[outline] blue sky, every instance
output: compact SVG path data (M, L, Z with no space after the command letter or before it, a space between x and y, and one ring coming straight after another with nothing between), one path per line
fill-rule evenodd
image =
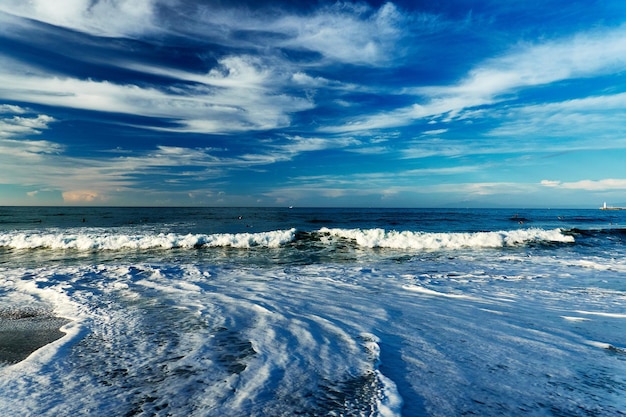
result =
M0 205L365 206L408 207L599 207L604 201L618 206L626 203L626 4L622 1L532 1L470 0L381 2L146 0L1 0L0 5Z

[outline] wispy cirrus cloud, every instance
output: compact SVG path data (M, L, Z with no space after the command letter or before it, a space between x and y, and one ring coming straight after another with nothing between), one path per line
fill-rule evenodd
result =
M32 135L41 133L42 130L47 129L49 124L55 121L55 118L41 114L33 117L28 117L14 116L10 118L0 118L0 138L7 138L25 135Z
M622 135L625 125L621 112L626 106L626 92L608 93L602 95L597 95L549 103L512 106L503 111L501 117L502 123L484 134L493 137L530 137L538 135L570 139L569 149L609 149L614 147L625 148L626 140Z
M571 190L599 191L620 190L626 190L626 179L620 179L608 178L610 179L590 180L589 179L571 182L563 182L556 180L542 180L541 185L545 187L566 189Z
M402 56L400 41L408 31L433 25L437 18L426 14L413 15L401 12L392 2L375 8L362 3L334 3L314 9L313 13L296 13L274 8L251 9L242 5L207 5L201 2L181 3L175 0L108 1L66 0L52 6L47 1L37 0L32 2L9 1L0 6L0 18L3 12L99 36L133 36L158 31L161 36L184 36L198 44L198 54L202 54L201 45L206 41L208 51L220 44L231 52L210 52L206 72L173 68L127 54L124 58L111 56L109 51L103 50L98 54L77 55L71 59L83 60L91 65L106 65L146 75L166 77L170 80L167 84L124 82L115 79L79 78L72 74L42 72L40 68L12 59L3 60L0 70L0 95L7 100L150 117L160 120L143 126L176 132L227 133L283 128L290 126L291 114L316 108L310 88L353 91L365 88L356 84L307 74L307 70L334 62L375 67L387 65ZM4 15L5 36L17 37L23 41L39 30L45 40L48 28L9 19ZM285 51L303 51L315 54L302 62L289 58ZM70 33L55 32L56 41L70 44L79 38ZM93 39L89 44L75 45L80 48L99 47ZM73 53L69 48L62 53Z
M281 84L258 59L244 57L227 57L220 61L220 65L204 76L193 76L194 84L157 87L123 84L107 81L84 80L70 77L53 77L41 75L25 75L6 66L4 71L0 69L0 95L7 100L22 101L47 105L144 116L161 119L169 124L166 130L185 132L222 133L270 129L288 126L290 119L289 114L311 108L312 104L309 99L288 94L280 90ZM147 128L157 128L152 125L146 125Z
M342 177L325 175L294 178L290 184L278 187L264 193L267 198L271 198L280 203L289 202L296 202L315 206L317 201L334 201L339 205L360 202L367 202L371 205L405 204L417 198L428 197L429 201L452 202L479 200L483 198L492 198L499 195L519 196L537 192L541 187L536 184L513 182L462 182L440 183L416 183L414 179L420 175L413 175L413 182L393 180L397 175L377 173L378 174L359 174Z
M157 13L158 4L167 2L155 0L58 0L53 2L42 0L23 1L19 0L5 0L0 5L0 11L18 16L41 21L50 24L101 36L128 36L150 31L158 30Z
M363 4L339 3L321 9L312 16L285 16L278 20L275 25L279 32L285 33L289 37L278 44L284 47L299 48L317 52L327 59L335 61L363 65L384 65L394 58L393 52L398 50L396 46L398 41L403 37L407 23L407 18L393 3L386 3L377 10Z
M210 180L213 186L219 186L221 181L235 171L253 169L291 160L305 153L353 146L357 141L348 138L330 139L293 136L270 142L253 153L241 153L237 155L226 156L227 150L223 149L158 145L153 149L140 152L120 149L100 152L97 156L77 157L68 155L66 147L50 141L41 141L26 139L0 139L0 184L18 184L43 190L59 190L65 202L72 204L85 203L104 203L115 202L115 196L131 193L138 187L142 187L144 193L163 193L166 189L175 194L196 193L199 187L206 194L211 189L200 185ZM156 182L151 178L160 178Z
M506 54L486 60L471 70L457 83L445 86L431 86L409 87L402 89L402 93L419 97L420 101L412 105L374 114L361 118L350 120L344 124L326 127L320 130L328 132L338 133L406 126L417 120L436 118L444 122L464 117L462 112L481 106L487 106L514 99L516 93L523 89L546 85L564 80L619 73L626 69L626 26L612 29L584 32L567 38L532 44L521 44Z
M224 45L257 49L261 45L266 48L302 51L318 55L306 57L306 65L311 66L323 65L333 62L371 66L384 66L393 63L402 51L399 47L400 42L411 30L430 30L438 25L437 17L425 13L413 14L400 9L391 2L385 3L377 9L365 3L345 2L336 2L315 8L311 13L299 13L281 9L277 6L252 10L244 6L236 4L221 7L213 5L209 6L197 5L194 12L180 30L203 34Z
M146 28L145 22L160 18L164 31L174 31L192 36L208 32L212 42L217 41L232 47L234 43L248 49L258 49L258 38L263 38L263 53L253 55L244 53L224 55L205 73L188 71L127 59L109 59L105 64L146 74L167 77L172 80L169 86L77 78L71 75L56 74L52 76L24 63L5 60L0 71L0 94L6 99L46 105L85 109L102 112L115 112L163 119L169 126L158 123L159 128L179 132L226 133L289 127L291 113L312 109L315 105L305 88L355 89L359 87L320 77L311 77L304 72L311 62L302 67L279 52L283 48L303 49L320 53L318 60L334 60L359 64L378 65L395 55L394 43L402 35L401 24L404 17L391 2L376 10L364 5L337 4L319 9L313 16L267 12L254 14L244 8L229 8L211 7L210 12L201 5L187 6L189 21L198 23L194 25L183 19L176 24L155 11L174 5L172 1L131 1L96 2L67 0L64 8L55 5L56 13L47 14L48 2L38 1L29 3L11 2L2 6L0 10L101 36L105 28L120 36L130 34L123 28ZM125 17L118 27L104 25L114 11ZM251 43L244 38L231 34L239 31L255 33L256 41ZM228 37L215 36L224 26L228 27ZM192 12L197 11L202 17L202 28ZM31 24L30 31L38 30Z
M46 189L58 189L68 193L68 201L89 201L90 196L100 196L95 201L104 201L107 195L134 187L145 177L155 175L174 180L179 187L194 187L199 180L224 177L228 170L261 166L292 159L303 153L352 146L359 142L349 138L321 138L294 136L284 137L277 141L269 141L254 153L244 153L226 157L222 149L157 145L154 150L140 152L125 152L122 148L111 152L102 151L99 156L77 158L66 155L66 146L47 140L34 140L30 138L39 134L56 120L52 117L35 113L18 105L0 105L0 183L30 185Z
M329 149L338 149L361 145L360 141L354 138L348 137L331 138L315 137L289 136L287 142L274 147L278 152L290 155L295 155L307 152L319 151Z
M325 60L362 65L384 65L397 58L397 43L411 28L428 28L437 25L437 17L424 13L412 15L389 2L375 8L364 3L338 2L315 8L312 13L299 13L282 9L277 5L273 7L252 8L242 3L229 4L217 2L168 0L60 0L53 3L46 0L35 0L26 2L18 0L6 0L0 6L0 12L35 20L98 36L129 37L151 34L185 36L193 37L200 41L204 38L227 47L238 47L244 49L286 49L307 51L318 54Z
M29 138L40 134L50 126L56 120L52 117L44 114L33 114L29 110L19 106L18 105L0 105L0 161L4 160L3 168L13 163L15 158L22 159L29 164L35 163L41 160L44 155L61 152L64 147L51 141L43 140L33 140Z

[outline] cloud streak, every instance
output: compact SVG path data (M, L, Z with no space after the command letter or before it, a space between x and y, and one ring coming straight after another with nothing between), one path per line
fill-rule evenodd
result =
M22 1L18 0L5 0L0 7L0 11L18 16L36 20L50 24L101 36L115 37L136 35L157 30L156 17L156 10L159 3L166 3L153 0L58 0L54 2L39 0Z
M626 190L626 179L613 179L591 180L585 179L587 180L583 180L572 182L564 182L552 180L542 180L541 185L552 188L559 188L569 190L599 191L622 190Z
M289 161L305 153L346 147L356 144L354 140L346 138L336 140L296 137L287 138L280 143L269 143L256 153L244 153L234 156L223 156L226 150L209 148L193 148L158 145L153 149L141 153L120 150L105 152L98 156L80 158L67 155L65 147L54 142L19 139L0 139L0 184L19 184L40 190L58 190L62 193L64 201L71 204L86 203L106 203L115 202L115 195L133 192L138 187L142 187L144 193L159 193L159 189L168 188L171 193L179 194L197 190L203 182L210 181L215 184L233 172ZM150 178L162 178L154 183ZM171 186L164 187L163 182Z
M55 121L55 119L46 115L39 115L35 117L25 117L15 116L11 118L0 119L0 138L7 138L25 135L33 135L41 133L42 130L47 129L49 124Z
M582 33L566 38L542 43L521 45L502 56L486 60L481 64L470 70L466 76L457 83L449 86L425 86L402 89L402 93L419 97L420 101L412 105L350 121L342 125L325 127L322 131L338 133L406 126L420 119L437 119L447 122L462 118L464 111L483 106L488 106L514 99L520 90L541 86L569 79L590 77L623 72L626 68L626 27L620 27L615 29Z
M10 100L104 112L117 113L162 119L170 125L165 129L173 131L209 133L229 133L242 131L271 129L288 126L290 122L290 113L309 109L313 106L307 98L292 96L270 88L271 82L263 83L268 74L254 60L243 57L229 57L221 61L219 69L212 71L194 85L159 88L128 84L124 85L105 81L83 80L72 78L29 76L0 70L0 93L6 100Z

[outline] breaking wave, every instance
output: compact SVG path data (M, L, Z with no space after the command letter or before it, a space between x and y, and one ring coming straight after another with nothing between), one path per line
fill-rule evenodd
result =
M547 230L534 228L508 231L501 231L462 233L433 233L402 231L387 231L383 229L337 229L321 228L320 233L328 237L335 237L353 240L360 246L370 248L384 248L422 250L434 250L472 248L499 248L509 246L519 246L537 243L571 243L575 241L573 236L564 234L560 229Z
M44 232L16 232L0 233L0 247L19 250L44 249L61 250L100 251L171 249L234 248L246 249L253 248L281 248L292 243L321 245L331 247L345 241L362 248L384 248L404 250L440 250L498 248L539 244L574 243L574 236L559 229L547 230L535 228L505 231L494 231L463 233L459 232L437 233L386 230L382 229L344 229L324 227L314 232L299 232L294 229L253 233L187 234L163 233L128 233L114 232L110 230L84 229L71 232L56 232L51 230Z
M184 235L171 233L147 234L129 234L98 231L67 233L61 233L17 232L0 234L0 246L15 249L44 249L67 250L122 250L126 249L137 250L215 247L227 247L240 248L263 247L274 248L279 247L293 240L295 235L295 229L257 233L217 234L188 234Z

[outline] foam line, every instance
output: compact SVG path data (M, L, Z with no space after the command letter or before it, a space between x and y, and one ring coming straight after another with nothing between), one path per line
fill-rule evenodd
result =
M321 228L320 233L336 237L354 240L360 246L371 248L386 248L428 250L473 248L498 248L508 246L517 246L535 242L550 242L571 243L575 241L573 237L562 233L560 229L547 230L535 228L509 231L480 232L470 233L433 233L402 231L387 231L383 229L335 229Z
M284 230L256 233L219 234L189 234L185 235L169 233L151 234L140 234L108 233L97 230L74 232L49 232L45 233L35 232L12 232L0 234L0 247L25 250L30 249L79 250L83 251L94 250L155 249L217 247L228 247L239 248L262 247L275 248L290 242L295 238L295 229Z
M413 285L404 285L402 288L408 291L415 292L427 295L434 296L449 298L460 299L475 299L477 298L462 294L455 294L438 292L424 287Z
M626 318L626 314L615 313L599 312L585 311L581 310L577 310L576 313L587 315L600 316L600 317L617 318Z

